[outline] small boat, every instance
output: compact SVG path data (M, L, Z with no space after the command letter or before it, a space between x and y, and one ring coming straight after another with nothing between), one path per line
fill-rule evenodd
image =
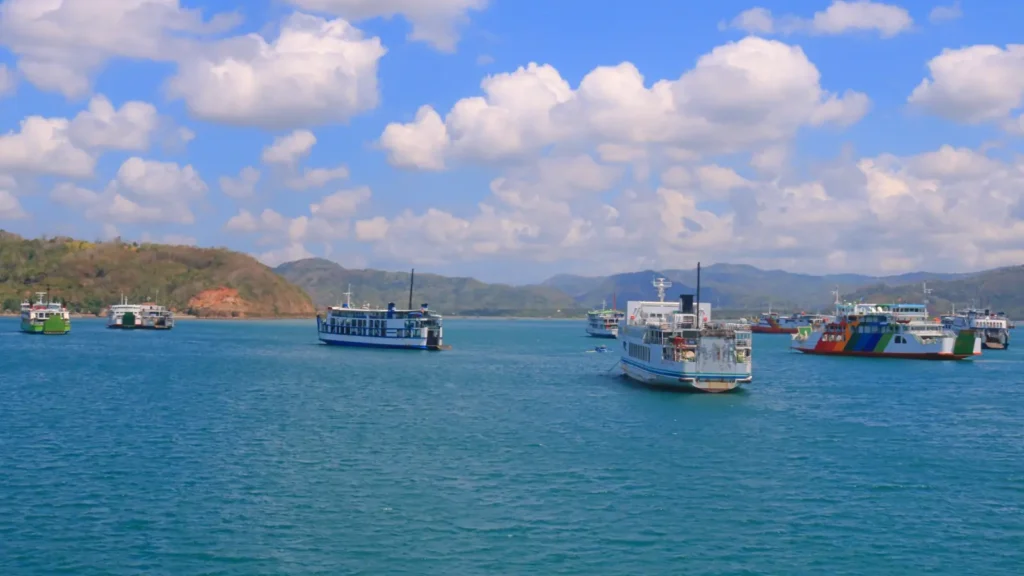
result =
M606 353L608 350L606 346L604 345L598 345L600 346L595 346L594 351L595 352L602 353Z
M27 300L21 303L21 331L32 334L57 335L63 335L69 333L71 328L70 315L63 303L53 301L49 299L48 292L36 292L37 300L34 304Z
M646 385L682 390L718 393L735 390L752 381L752 334L746 325L715 323L710 321L710 304L700 303L700 263L697 267L697 303L692 295L682 295L679 304L664 301L665 291L672 284L663 278L656 278L653 283L658 293L659 301L629 301L627 307L627 317L620 332L621 348L620 366L625 376Z

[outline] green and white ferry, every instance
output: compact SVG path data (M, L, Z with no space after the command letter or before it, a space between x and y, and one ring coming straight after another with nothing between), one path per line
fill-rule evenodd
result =
M49 301L47 292L36 292L37 300L34 304L26 300L21 304L21 330L27 333L53 335L61 335L69 333L71 328L70 316L65 306L59 302Z

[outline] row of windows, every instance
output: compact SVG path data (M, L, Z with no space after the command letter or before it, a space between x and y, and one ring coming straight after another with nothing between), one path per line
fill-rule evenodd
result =
M638 345L636 344L628 343L628 355L641 361L650 362L650 347ZM627 343L623 344L627 346Z
M321 331L325 333L340 335L347 335L371 337L394 338L422 338L422 330L418 328L412 329L388 329L380 327L375 328L325 324L321 324Z

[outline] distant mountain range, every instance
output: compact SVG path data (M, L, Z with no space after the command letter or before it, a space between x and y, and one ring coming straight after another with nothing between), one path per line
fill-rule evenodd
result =
M459 277L455 278L416 272L412 306L425 303L442 313L472 316L577 316L584 312L572 297L555 288L544 286L513 286L501 284L487 284L471 278ZM312 258L282 264L274 270L290 282L304 289L318 306L337 305L345 300L344 292L351 286L353 304L369 303L382 306L392 301L403 308L409 305L410 273L345 268L334 262L318 258Z
M882 277L852 274L809 275L792 273L779 270L764 270L748 265L714 264L701 268L701 299L718 308L753 311L765 310L770 306L774 309L784 310L830 308L833 300L832 291L838 288L843 295L869 285L903 286L910 292L915 286L920 293L921 283L969 277L972 274L945 274L921 272ZM598 304L604 299L610 302L613 297L619 301L649 299L656 294L650 282L658 275L675 283L667 292L666 299L676 299L682 293L695 293L696 281L696 270L669 269L658 271L651 270L598 277L587 277L571 275L556 275L541 284L565 292L581 303Z
M1024 317L1024 292L1017 291L1024 286L1024 266L961 274L919 272L881 277L851 274L807 275L775 270L764 270L748 265L716 264L701 268L701 297L717 309L749 314L766 310L769 306L778 311L808 310L832 310L832 291L838 287L843 300L860 300L922 302L925 298L923 283L928 283L930 306L936 313L945 313L953 302L960 308L975 302L1005 311L1012 316ZM615 301L621 309L628 300L650 300L657 296L651 282L658 275L673 282L665 297L674 301L682 294L696 293L696 270L669 269L658 271L652 270L596 277L557 275L537 285L517 286L484 283L470 278L455 278L417 273L413 305L427 302L441 313L488 316L576 316L605 302L610 305ZM345 289L351 283L354 302L408 304L409 273L348 269L328 260L314 258L283 264L274 270L291 282L303 288L319 307L343 302Z

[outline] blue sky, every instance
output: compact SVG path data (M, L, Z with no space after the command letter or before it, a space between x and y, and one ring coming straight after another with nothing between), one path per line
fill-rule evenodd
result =
M1024 261L1020 104L1024 91L1024 55L1011 47L1024 7L1011 3L793 1L784 3L455 0L273 0L248 2L160 0L128 12L125 2L69 0L52 12L29 0L0 1L0 134L0 227L28 236L64 234L87 239L110 237L224 246L251 253L269 264L311 255L330 257L349 267L419 268L509 282L532 282L560 272L591 274L717 262L739 262L798 271L889 272L979 269ZM26 117L73 120L100 94L118 111L128 101L156 113L48 124L21 129ZM263 150L296 133L307 143L291 162L262 162ZM219 178L236 177L246 166L261 173L250 195L226 195ZM630 63L644 78L643 89L627 84L629 70L619 67L582 91L579 83L596 68ZM306 170L342 168L348 176L289 188ZM486 77L511 73L499 95L480 88ZM984 233L963 216L967 211L987 214ZM437 123L415 123L422 105L436 113ZM515 72L532 63L551 66L550 73ZM216 22L201 25L186 12L197 9ZM273 45L282 32L295 41Z

